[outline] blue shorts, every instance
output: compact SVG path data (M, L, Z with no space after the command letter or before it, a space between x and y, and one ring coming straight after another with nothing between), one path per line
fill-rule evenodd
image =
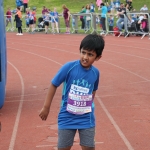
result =
M57 22L58 24L58 18L54 18L56 19L52 19L52 23L53 23Z
M77 129L59 129L58 132L58 148L65 148L73 146L74 139ZM95 139L94 141L95 133L95 127L91 127L93 128L83 129L78 129L80 140L80 145L82 146L91 147L95 147Z

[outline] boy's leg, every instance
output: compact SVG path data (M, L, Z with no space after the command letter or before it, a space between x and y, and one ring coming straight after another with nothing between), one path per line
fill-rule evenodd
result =
M95 148L93 147L89 147L81 146L82 148L82 150L95 150Z
M91 128L85 129L79 129L80 144L82 148L82 150L95 150L95 143L94 139L95 135L95 127Z
M72 146L74 141L74 137L76 133L76 129L62 129L60 130L59 128L58 133L58 150L70 150Z

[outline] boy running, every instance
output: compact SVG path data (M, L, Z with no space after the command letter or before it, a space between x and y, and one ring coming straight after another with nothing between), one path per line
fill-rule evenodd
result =
M95 111L94 103L94 99L97 88L98 90L99 78L99 70L92 65L95 61L97 61L101 58L102 54L105 44L103 37L98 35L94 35L90 34L85 37L81 42L80 47L80 59L75 61L69 62L62 66L61 68L52 80L48 90L44 105L39 115L42 120L46 120L48 116L50 109L51 104L56 91L58 86L63 83L62 103L58 117L58 150L70 150L73 145L74 138L77 130L78 130L80 138L80 144L83 150L95 150L95 144L94 140L95 134L95 120L94 109Z

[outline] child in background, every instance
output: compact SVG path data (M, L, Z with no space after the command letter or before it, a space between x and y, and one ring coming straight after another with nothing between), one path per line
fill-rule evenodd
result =
M26 8L26 14L25 18L26 26L27 30L25 31L29 31L29 15L30 11L29 8Z
M72 19L72 27L75 28L75 20L73 16Z
M45 34L49 33L48 32L48 29L50 20L50 16L48 12L45 12L45 15L43 16L44 18L43 17L45 28Z
M35 30L36 26L36 7L33 7L32 11L33 9L32 13L34 17L33 26L33 30Z
M80 47L80 56L79 60L69 62L62 66L61 68L52 80L50 85L48 91L43 107L41 110L39 115L42 120L46 120L48 116L53 98L55 94L58 87L63 83L63 89L61 106L60 111L58 117L58 150L70 150L73 145L75 135L78 130L80 137L80 144L83 150L95 150L95 116L94 112L95 108L94 101L95 95L98 88L99 82L99 74L100 74L98 69L92 65L96 61L97 61L101 58L102 54L105 44L104 40L102 36L90 34L85 37L81 42Z
M114 18L111 14L109 18L108 17L109 30L109 31L113 31L114 23Z
M58 18L59 20L58 15L58 11L57 13L56 8L54 8L54 12L50 12L52 24L52 32L55 33L55 26L56 28L57 33L59 33L58 22Z
M91 2L90 7L90 12L93 12L91 13L95 12L95 4L94 6L93 2Z
M29 29L30 33L34 33L34 24L33 26L34 22L34 16L32 12L32 10L30 10L28 15L29 21Z
M12 27L11 20L12 22L12 14L10 8L8 8L6 14L6 26L7 28L9 22L10 23Z

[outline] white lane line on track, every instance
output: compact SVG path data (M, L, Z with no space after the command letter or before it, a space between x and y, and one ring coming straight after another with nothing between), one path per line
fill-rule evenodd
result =
M128 148L128 150L134 150L134 149L131 145L130 143L125 136L115 121L111 115L106 108L99 96L96 94L96 97L99 103L104 111L111 122L120 136L122 140L123 140L125 144Z
M134 49L142 49L142 50L147 50L150 51L150 49L149 48L133 47L133 46L118 45L118 44L109 44L108 42L107 45L111 45L111 46L117 46L117 47L134 48ZM59 43L60 45L69 45L69 46L76 46L79 47L79 45L74 45L74 44ZM46 43L51 43L51 44L58 44L58 42L50 42L50 41L46 42ZM33 45L33 44L24 44L24 45ZM14 42L20 44L19 42ZM34 46L38 46L38 45L34 45ZM45 40L44 43L45 43ZM43 42L43 41L42 41Z
M125 144L128 148L128 150L134 150L129 142L119 127L115 122L113 118L109 112L108 111L104 104L103 104L101 100L100 101L98 96L97 99L101 106L104 106L102 108L106 114L112 124L114 125L116 126L114 126L117 132L120 136L122 140L123 140ZM63 65L53 60L46 57L44 57L40 55L33 53L21 50L17 50L19 51L22 51L27 53L35 55L45 59L49 60L58 64L62 66ZM14 49L16 50L18 49Z
M123 70L138 77L143 79L144 80L149 82L150 80L137 74L133 72L123 68L114 64L101 60L100 61L108 64Z
M108 64L120 69L125 71L138 77L144 79L144 81L148 81L149 83L150 80L143 77L129 70L123 68L114 64L101 60L100 61ZM14 48L9 47L7 48L13 49L19 51L20 51L31 54L38 56L51 61L56 63L62 66L61 64L51 59L37 54L30 52L22 50L21 50ZM72 53L78 55L80 55L78 53L70 52L71 51L59 50L62 51L68 53ZM58 50L60 49L56 49Z
M131 54L124 53L122 52L118 52L109 50L105 50L107 53L107 51L110 52L117 53L129 56L134 57L140 58L143 59L150 60L150 58L143 57ZM45 46L38 45L28 44L23 44L26 45L35 46L43 48L53 49L63 51L62 49L54 48L49 47ZM77 45L73 45L71 46L75 46ZM67 45L69 44L64 44ZM138 48L141 49L143 48ZM148 50L150 49L145 49ZM115 46L117 46L116 44ZM17 43L17 42L16 41L16 43ZM50 43L50 42L49 41L49 43ZM18 42L18 44L19 44L19 43ZM72 51L72 53L73 53L73 52Z
M59 40L59 41L66 42L72 41L77 42L81 41L83 38L84 37L86 36L84 35L79 38L78 39L80 40L75 40L78 38L76 37L75 39L71 38L73 40L68 40L68 37L67 36L63 37L64 38ZM44 39L44 37L34 37L34 41L35 39L39 41L41 38L42 41L49 42L47 39L48 39L46 35ZM134 43L135 45L135 41L129 41L128 39L128 41L125 39L121 40L123 39L117 41L121 42ZM139 42L137 39L138 44L145 44L149 45L149 41L145 42L140 40ZM48 38L53 37L51 40L55 41L53 42L58 42L57 38L58 38L58 36L54 36L56 37L55 39L53 36L48 36L50 37ZM25 39L24 38L22 39L23 38L19 39L20 40L24 40L29 41L31 40ZM116 42L116 39L111 38L111 41ZM14 41L14 38L9 37L6 39L10 39L12 42L12 38ZM108 39L104 40L107 42L109 41L106 41L110 39ZM31 39L33 38L31 37L30 37ZM107 44L109 44L108 42ZM64 39L65 38L67 39Z
M135 55L131 54L123 53L124 52L119 52L108 50L104 50L107 52L109 52L121 54L129 56L131 56L143 59L150 60L150 58L147 58Z
M53 146L57 146L55 145L38 145L35 147L40 148L48 147ZM105 142L95 142L95 144L103 144ZM75 141L74 145L80 145L80 143L76 142Z
M20 119L22 109L24 97L23 94L24 96L24 83L23 78L21 74L17 68L10 62L8 60L8 62L15 70L17 72L21 82L21 96L19 105L16 117L15 124L14 125L12 134L9 146L9 149L7 150L14 150L14 147L17 133L18 129L18 127Z

